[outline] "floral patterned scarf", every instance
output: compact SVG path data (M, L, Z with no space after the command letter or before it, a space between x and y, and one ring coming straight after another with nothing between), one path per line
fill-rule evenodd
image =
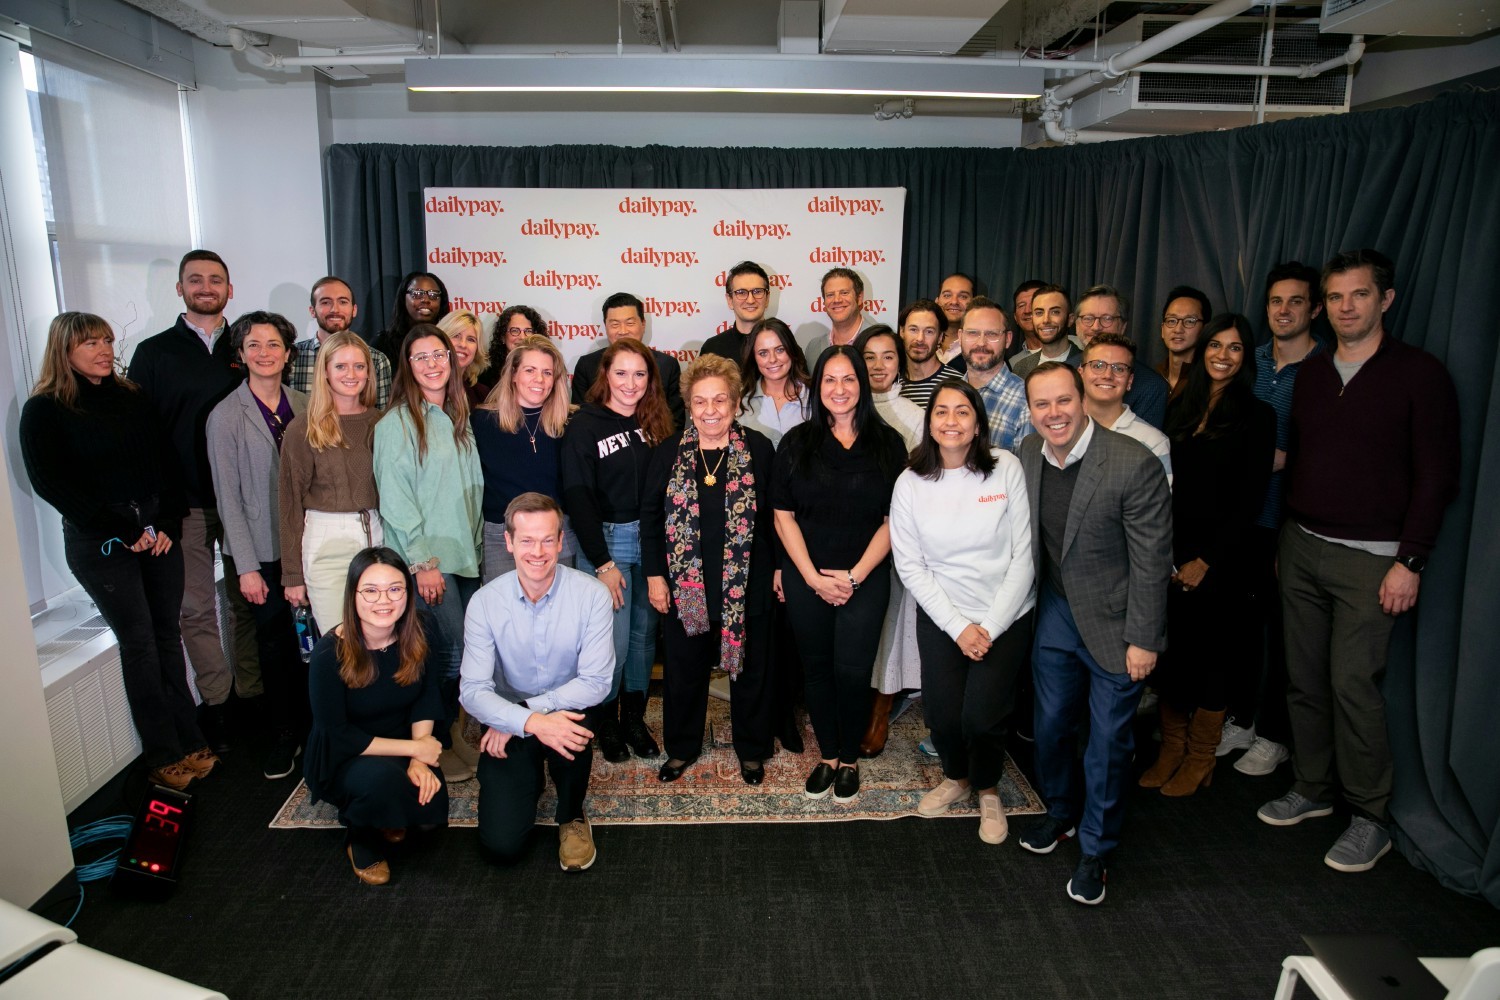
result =
M724 489L725 549L723 559L720 666L735 680L742 669L749 564L757 504L755 476L750 469L750 451L737 423L729 431ZM669 484L665 531L668 548L668 571L673 591L673 600L687 636L704 634L710 628L700 549L702 539L698 495L699 435L692 423L684 430Z

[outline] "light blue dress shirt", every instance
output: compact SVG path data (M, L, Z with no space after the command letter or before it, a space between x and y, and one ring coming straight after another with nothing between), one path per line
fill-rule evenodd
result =
M476 720L501 732L525 737L525 723L533 712L544 714L560 710L581 711L603 702L610 691L614 673L613 610L609 590L591 575L559 565L550 588L535 604L523 593L516 570L503 574L481 588L469 602L465 622L465 642L461 669L460 702Z

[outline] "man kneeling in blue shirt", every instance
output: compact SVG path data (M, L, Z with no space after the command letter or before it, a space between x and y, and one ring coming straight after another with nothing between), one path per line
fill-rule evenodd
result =
M512 864L523 854L544 785L543 768L550 772L557 794L556 820L560 829L559 862L565 871L581 871L591 866L597 856L584 808L591 768L590 731L582 726L586 710L602 702L609 693L614 667L611 595L592 575L557 565L562 543L562 512L556 501L539 493L522 493L507 506L505 540L518 568L494 579L475 594L467 609L459 701L486 728L480 743L478 825L482 845L495 860Z

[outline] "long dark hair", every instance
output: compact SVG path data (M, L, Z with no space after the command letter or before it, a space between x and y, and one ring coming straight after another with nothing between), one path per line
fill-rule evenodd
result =
M438 312L431 322L435 324L450 311L449 294L443 281L436 275L429 272L413 271L404 276L396 292L389 325L383 336L392 347L400 345L414 322L406 309L406 295L413 282L419 278L427 278L435 283L440 293Z
M884 324L876 324L862 330L856 337L852 345L862 359L870 340L882 336L891 338L895 345L898 358L898 381L902 383L908 381L908 364L904 338L900 331Z
M373 565L385 565L400 571L406 591L406 605L395 627L399 653L399 667L393 678L398 685L408 686L419 681L424 671L429 646L416 607L414 582L406 563L395 551L387 547L371 547L358 552L351 562L347 573L343 610L343 626L335 638L340 677L350 689L364 688L375 681L377 672L363 634L362 623L358 615L360 598L356 592L363 573Z
M893 479L905 465L907 457L905 446L899 434L886 423L875 407L867 370L861 353L854 350L853 345L836 345L825 349L815 366L811 379L808 419L788 432L787 439L793 439L798 449L794 469L801 473L815 472L821 463L821 452L832 435L834 420L822 401L821 386L827 364L835 357L843 357L850 362L859 386L859 396L851 419L856 437L870 436L878 466L884 474Z
M1199 338L1195 357L1188 372L1184 389L1169 405L1165 431L1174 442L1193 437L1202 423L1204 437L1218 437L1237 427L1248 417L1255 404L1256 363L1250 321L1241 314L1222 313L1213 317L1205 326ZM1243 348L1240 368L1215 402L1212 398L1212 381L1208 375L1206 354L1209 341L1224 331L1232 329L1237 333Z
M755 359L755 343L761 333L769 331L777 337L789 357L790 369L787 379L787 398L797 400L802 398L802 391L809 387L811 378L805 355L788 325L777 318L771 317L759 320L748 334L740 360L742 399L747 399L759 389L762 377Z
M965 380L948 378L940 382L929 398L925 413L922 439L910 455L909 468L925 479L936 481L940 479L944 470L941 449L932 434L931 425L934 406L944 390L953 390L961 393L976 416L976 436L970 443L964 467L979 474L986 479L996 466L996 460L991 450L987 411L978 391Z

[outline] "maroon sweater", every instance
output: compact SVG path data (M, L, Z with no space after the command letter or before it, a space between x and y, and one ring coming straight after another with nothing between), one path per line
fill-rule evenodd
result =
M1459 421L1456 391L1448 372L1434 356L1385 334L1378 350L1344 386L1333 363L1334 351L1318 352L1304 362L1293 393L1287 466L1287 508L1289 517L1312 532L1332 538L1362 541L1399 541L1399 555L1428 556L1434 546L1444 510L1457 493L1459 465Z

